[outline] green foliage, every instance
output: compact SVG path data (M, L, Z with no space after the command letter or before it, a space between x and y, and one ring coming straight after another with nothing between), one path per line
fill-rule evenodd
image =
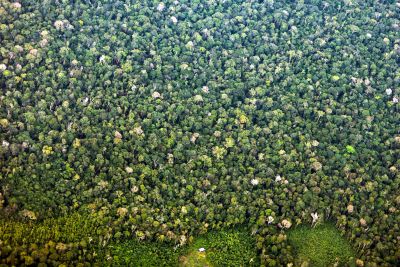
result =
M179 260L179 256L182 250L178 249L175 250L173 246L165 243L148 242L144 241L141 242L137 240L130 240L122 242L111 244L108 248L111 255L112 266L136 266L140 267L165 266L178 266Z
M125 241L111 244L107 249L112 257L112 266L186 266L190 267L199 266L259 266L259 257L255 245L255 239L251 236L243 229L234 229L232 230L213 231L204 235L197 237L194 242L187 247L179 247L177 250L172 244L133 240ZM199 252L199 248L206 248L205 252Z
M307 226L299 226L288 232L288 242L294 247L296 254L296 266L300 266L303 262L309 262L309 266L321 267L332 266L336 263L339 263L339 266L355 266L355 253L353 249L345 238L341 236L339 231L331 224L322 224L324 225L319 225L314 228L311 228Z
M351 145L347 145L346 148L347 153L351 154L355 154L356 153L356 149L352 146Z
M360 260L371 266L398 266L399 206L398 194L400 167L399 157L400 137L398 132L400 75L399 68L399 5L396 1L274 0L258 1L236 0L213 1L187 0L176 1L78 0L70 1L2 0L0 7L0 213L16 220L3 223L0 234L0 244L7 242L7 253L0 254L0 264L19 265L42 261L48 265L74 264L108 256L94 253L79 244L92 238L97 246L106 247L109 242L134 238L179 244L195 234L245 225L252 229L260 254L260 265L285 266L294 259L281 222L311 222L310 212L332 219L355 247L360 248ZM76 218L77 229L64 217L90 213L98 226L93 227ZM32 242L47 256L36 255L30 249ZM61 243L57 252L55 242L68 242L66 250ZM73 227L69 238L64 224Z
M23 264L30 265L35 265L46 262L52 265L70 264L75 266L89 261L97 267L96 261L103 261L95 256L102 253L99 243L106 232L101 227L101 223L87 215L82 215L75 213L69 216L46 219L42 221L18 221L15 219L0 219L1 246L0 247L1 263L6 263L19 266Z
M11 71L7 70L4 70L2 74L6 77L11 76L12 75Z
M203 264L210 264L210 266L259 266L259 256L256 249L254 236L250 236L248 232L243 229L238 229L240 230L214 231L202 236L196 238L193 244L191 244L188 250L189 252L185 257L183 266L206 266ZM205 252L199 252L199 248L204 248Z
M89 216L75 213L68 216L56 218L49 218L39 222L31 221L19 221L7 219L0 219L0 232L2 236L1 240L11 245L16 245L36 243L44 243L50 240L57 242L78 242L91 236L94 237L98 235L99 222Z
M205 252L193 251L186 255L181 257L180 260L180 266L191 267L210 267L213 265L207 260L206 255L206 253Z

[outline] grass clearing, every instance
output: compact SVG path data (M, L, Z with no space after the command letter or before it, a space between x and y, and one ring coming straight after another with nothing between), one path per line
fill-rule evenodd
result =
M236 229L227 231L211 232L206 234L195 239L194 243L189 246L188 253L187 255L181 256L181 266L195 267L216 266L259 266L259 256L256 249L255 240L245 229ZM199 248L204 248L205 252L199 252Z
M297 261L295 265L298 266L307 262L309 263L308 266L321 267L333 266L335 263L339 263L339 266L355 266L354 260L355 258L355 253L351 246L345 238L341 236L338 230L332 224L323 224L311 229L309 226L300 226L291 230L288 234L288 240L293 246L297 255Z
M207 256L206 252L193 251L185 255L180 257L180 266L195 267L210 267L213 265L207 260Z
M112 258L113 266L167 266L202 267L225 266L233 266L237 267L244 266L260 266L259 256L255 244L255 240L245 229L234 229L215 232L211 232L196 238L194 242L188 246L174 250L173 244L152 242L142 242L135 240L130 240L120 243L114 244L109 247ZM205 248L204 252L199 251L200 248Z
M174 250L173 246L169 244L165 243L142 241L142 242L135 239L127 241L110 245L109 249L111 253L112 257L112 266L133 266L137 267L166 266L178 266L180 253L182 253L180 249Z

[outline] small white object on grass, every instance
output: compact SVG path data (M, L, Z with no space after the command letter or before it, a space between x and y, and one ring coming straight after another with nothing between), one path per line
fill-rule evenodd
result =
M205 252L205 248L201 247L203 248L199 248L199 252Z
M316 211L315 213L311 213L312 221L312 225L314 225L315 226L319 218L318 214L317 213Z

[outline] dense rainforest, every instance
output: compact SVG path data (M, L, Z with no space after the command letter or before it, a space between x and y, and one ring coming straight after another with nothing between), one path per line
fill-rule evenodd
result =
M244 226L253 238L258 257L248 265L277 266L296 266L296 251L287 238L287 232L298 226L331 223L349 242L357 254L353 262L340 262L341 265L376 266L400 266L400 260L400 27L400 1L368 0L257 0L147 0L139 1L117 0L0 0L0 265L81 266L113 264L113 254L107 250L110 244L125 240L170 244L178 250L194 242L196 235ZM170 262L159 262L161 266L170 266Z

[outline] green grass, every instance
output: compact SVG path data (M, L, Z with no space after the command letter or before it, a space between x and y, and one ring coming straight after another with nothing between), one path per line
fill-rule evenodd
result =
M193 251L185 255L180 257L180 266L191 267L210 267L213 265L207 260L207 256L206 252Z
M133 239L127 241L110 245L108 249L111 253L112 257L112 266L133 266L137 267L141 266L145 267L160 266L178 266L179 262L179 256L181 252L181 249L175 250L172 245L165 243L143 241L141 242Z
M254 238L244 229L236 229L227 231L211 232L195 239L194 243L190 245L189 250L188 248L189 253L181 258L181 266L195 267L214 266L233 266L237 267L242 266L259 266L259 256L256 249ZM205 252L197 252L201 248L205 248Z
M313 228L302 226L296 228L290 231L287 238L294 248L297 255L297 262L294 266L300 266L303 262L308 262L309 266L322 267L333 266L337 261L340 266L355 266L354 262L355 256L354 250L352 248L345 238L341 236L337 229L332 224L325 224Z
M111 245L108 250L111 252L113 266L174 266L197 267L230 266L240 267L241 266L259 266L259 257L256 248L254 239L247 231L240 229L226 231L212 232L196 238L194 242L188 246L174 250L173 245L165 243L149 242L140 242L136 240L129 240L124 242ZM201 247L206 248L205 252L198 252Z

